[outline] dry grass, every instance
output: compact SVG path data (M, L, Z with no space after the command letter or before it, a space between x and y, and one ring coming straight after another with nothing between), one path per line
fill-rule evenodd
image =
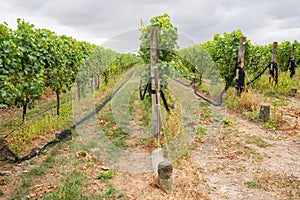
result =
M258 175L254 178L257 183L261 185L263 189L267 191L271 191L276 193L279 195L283 195L288 199L299 199L300 197L300 179L291 174L287 174L275 173L269 171L265 171Z
M247 92L243 92L240 97L236 96L235 93L234 88L231 88L227 93L227 105L232 111L243 113L241 112L248 111L253 112L258 110L262 102L261 97L257 95L256 95L249 91Z

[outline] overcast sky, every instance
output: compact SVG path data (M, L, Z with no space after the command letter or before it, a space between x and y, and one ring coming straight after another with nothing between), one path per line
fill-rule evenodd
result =
M186 46L195 43L199 43L211 40L216 33L230 32L240 28L243 32L253 43L266 44L276 41L281 42L285 40L300 40L300 0L105 0L0 0L0 22L6 22L13 28L15 28L17 18L21 18L32 23L39 28L46 28L54 31L59 34L65 34L74 37L79 40L83 40L109 47L115 48L121 51L134 51L138 46L139 28L141 18L147 25L151 17L167 13L170 15L173 25L177 27L181 37L180 46Z

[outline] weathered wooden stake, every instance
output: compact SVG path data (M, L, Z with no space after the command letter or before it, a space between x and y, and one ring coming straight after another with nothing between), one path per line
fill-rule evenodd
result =
M163 191L168 192L170 192L172 189L173 182L172 179L172 174L173 168L171 163L170 162L162 161L164 162L160 162L158 166L158 178L159 185Z
M277 44L277 42L273 42L272 55L271 61L272 63L276 63L277 47L278 42ZM273 79L277 85L277 74L276 75L277 72L274 67L276 67L272 65L274 64L271 64L270 69L270 71L274 71L274 74L274 76L272 77L269 77L269 81L270 83L272 78L273 78Z
M272 60L270 61L275 62L276 62L277 47L278 42L277 44L277 42L273 42L272 55Z
M290 57L294 58L295 48L295 44L293 44L292 47Z
M244 68L244 57L245 51L246 37L242 36L241 35L239 44L238 59L238 63L242 63L240 64L241 68ZM240 88L236 88L236 92L237 96L240 96L241 92ZM239 74L239 69L237 69L236 72L236 79L238 80L240 79Z
M239 47L238 58L238 62L241 62L241 68L244 68L244 58L245 50L246 38L245 36L241 36L240 38Z
M259 120L260 118L263 122L267 122L270 118L270 106L268 105L261 105L260 109Z
M152 94L152 117L153 131L153 135L155 136L160 133L161 127L162 122L161 124L160 110L160 106L159 85L160 85L158 75L157 61L159 57L158 44L158 28L153 27L152 29L151 27L150 38L150 50L151 70L151 87L152 91L155 91L155 94Z

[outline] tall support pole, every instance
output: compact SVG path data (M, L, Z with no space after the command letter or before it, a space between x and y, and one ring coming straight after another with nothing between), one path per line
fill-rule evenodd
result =
M294 59L296 58L294 58L295 48L295 44L293 44L292 47L290 57Z
M277 46L278 43L277 42L273 42L272 55L272 60L271 61L275 63L276 63L277 48Z
M161 125L160 106L160 102L159 89L160 91L159 84L160 86L158 73L157 62L159 57L158 36L158 28L153 27L152 29L151 27L150 38L150 50L151 70L151 90L156 92L151 94L152 100L152 117L153 131L153 135L155 136L159 133L161 129Z
M242 36L241 35L239 45L238 58L238 62L240 67L241 68L237 67L236 72L236 93L239 97L244 89L245 83L244 84L245 75L243 67L244 69L244 57L245 51L246 37Z
M245 36L241 36L240 38L239 47L238 58L238 62L241 62L241 68L244 68L244 63L245 65L244 60L245 50L246 38Z
M272 63L270 67L270 75L273 77L270 77L269 82L271 82L271 78L273 78L273 81L274 79L276 86L278 82L277 78L278 80L278 70L277 65L274 64L276 64L277 48L278 43L277 42L273 42L272 55L271 61Z
M289 71L290 69L290 78L294 78L293 77L295 74L295 68L297 65L295 63L295 56L294 58L295 50L295 44L293 44L292 47L290 56L288 66ZM297 89L295 88L293 88L293 91L297 91Z

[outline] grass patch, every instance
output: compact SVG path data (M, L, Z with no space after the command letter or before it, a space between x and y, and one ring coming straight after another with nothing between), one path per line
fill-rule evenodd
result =
M253 121L258 123L259 121L260 123L259 114L259 110L255 110L257 111L243 111L245 112L241 113L249 119Z
M286 106L289 104L287 102L281 99L273 99L271 102L272 106L276 107L279 106Z
M43 166L39 166L41 167L34 168L30 170L28 174L32 177L39 177L43 175L45 175L46 171L45 173L45 168Z
M246 135L246 144L255 144L257 147L264 148L271 146L273 145L269 144L266 142L261 138L254 135Z
M33 141L39 138L41 138L47 134L53 134L57 130L64 129L70 125L72 121L71 116L71 102L61 105L61 116L58 117L53 110L47 113L42 116L39 116L31 120L29 120L24 124L13 132L10 138L14 139L10 141L10 148L14 151L19 155L22 155L22 153L30 148ZM14 138L18 138L17 140Z
M73 199L82 199L83 197L83 184L86 178L86 177L83 173L78 171L75 171L71 173L64 182L58 189L58 191L47 194L42 198L46 200L58 199L64 200Z
M117 125L113 116L113 114L110 108L111 105L109 103L109 108L100 112L99 120L100 122L100 126L102 131L109 140L117 147L122 148L126 147L126 140L128 136L129 135L125 132Z
M145 127L149 125L151 123L151 119L150 115L152 106L151 105L151 99L147 92L143 101L142 101L136 97L138 97L138 91L135 91L131 97L129 103L129 112L135 121L140 123L140 125Z
M59 152L59 148L60 149L65 146L63 145L65 144L61 143L52 148L52 151L49 151L49 155L44 159L40 165L33 168L28 172L23 174L20 178L22 178L18 187L15 191L14 196L10 199L24 199L25 196L29 194L31 187L33 183L34 182L40 178L42 178L47 175L49 169L54 167L55 163L56 163L55 156L60 153ZM67 145L69 145L68 142Z
M278 120L273 118L271 118L271 119L263 124L263 126L269 129L276 130L281 127L280 126L280 125Z
M29 177L23 176L19 186L15 192L14 196L10 199L12 200L15 200L24 198L28 193L29 195L31 185L32 183L32 179Z
M254 82L254 87L260 91L260 92L269 96L277 97L280 95L288 96L291 95L291 89L294 88L299 88L299 83L300 85L299 78L299 74L296 73L296 75L292 80L289 76L289 73L287 72L279 72L280 76L279 77L278 84L277 86L273 86L275 85L269 83L269 77L268 75L264 75L260 77L261 78ZM299 98L299 93L297 95Z
M239 132L237 130L233 130L233 129L229 127L224 129L223 129L221 133L221 135L225 137L226 136L232 135L238 137L239 137Z
M202 126L199 126L197 131L194 133L197 135L201 135L199 134L203 135L205 135L209 132L207 132L207 128Z
M256 182L252 181L246 181L248 182L244 182L244 186L245 185L250 188L255 188L260 189L264 187L260 184Z

